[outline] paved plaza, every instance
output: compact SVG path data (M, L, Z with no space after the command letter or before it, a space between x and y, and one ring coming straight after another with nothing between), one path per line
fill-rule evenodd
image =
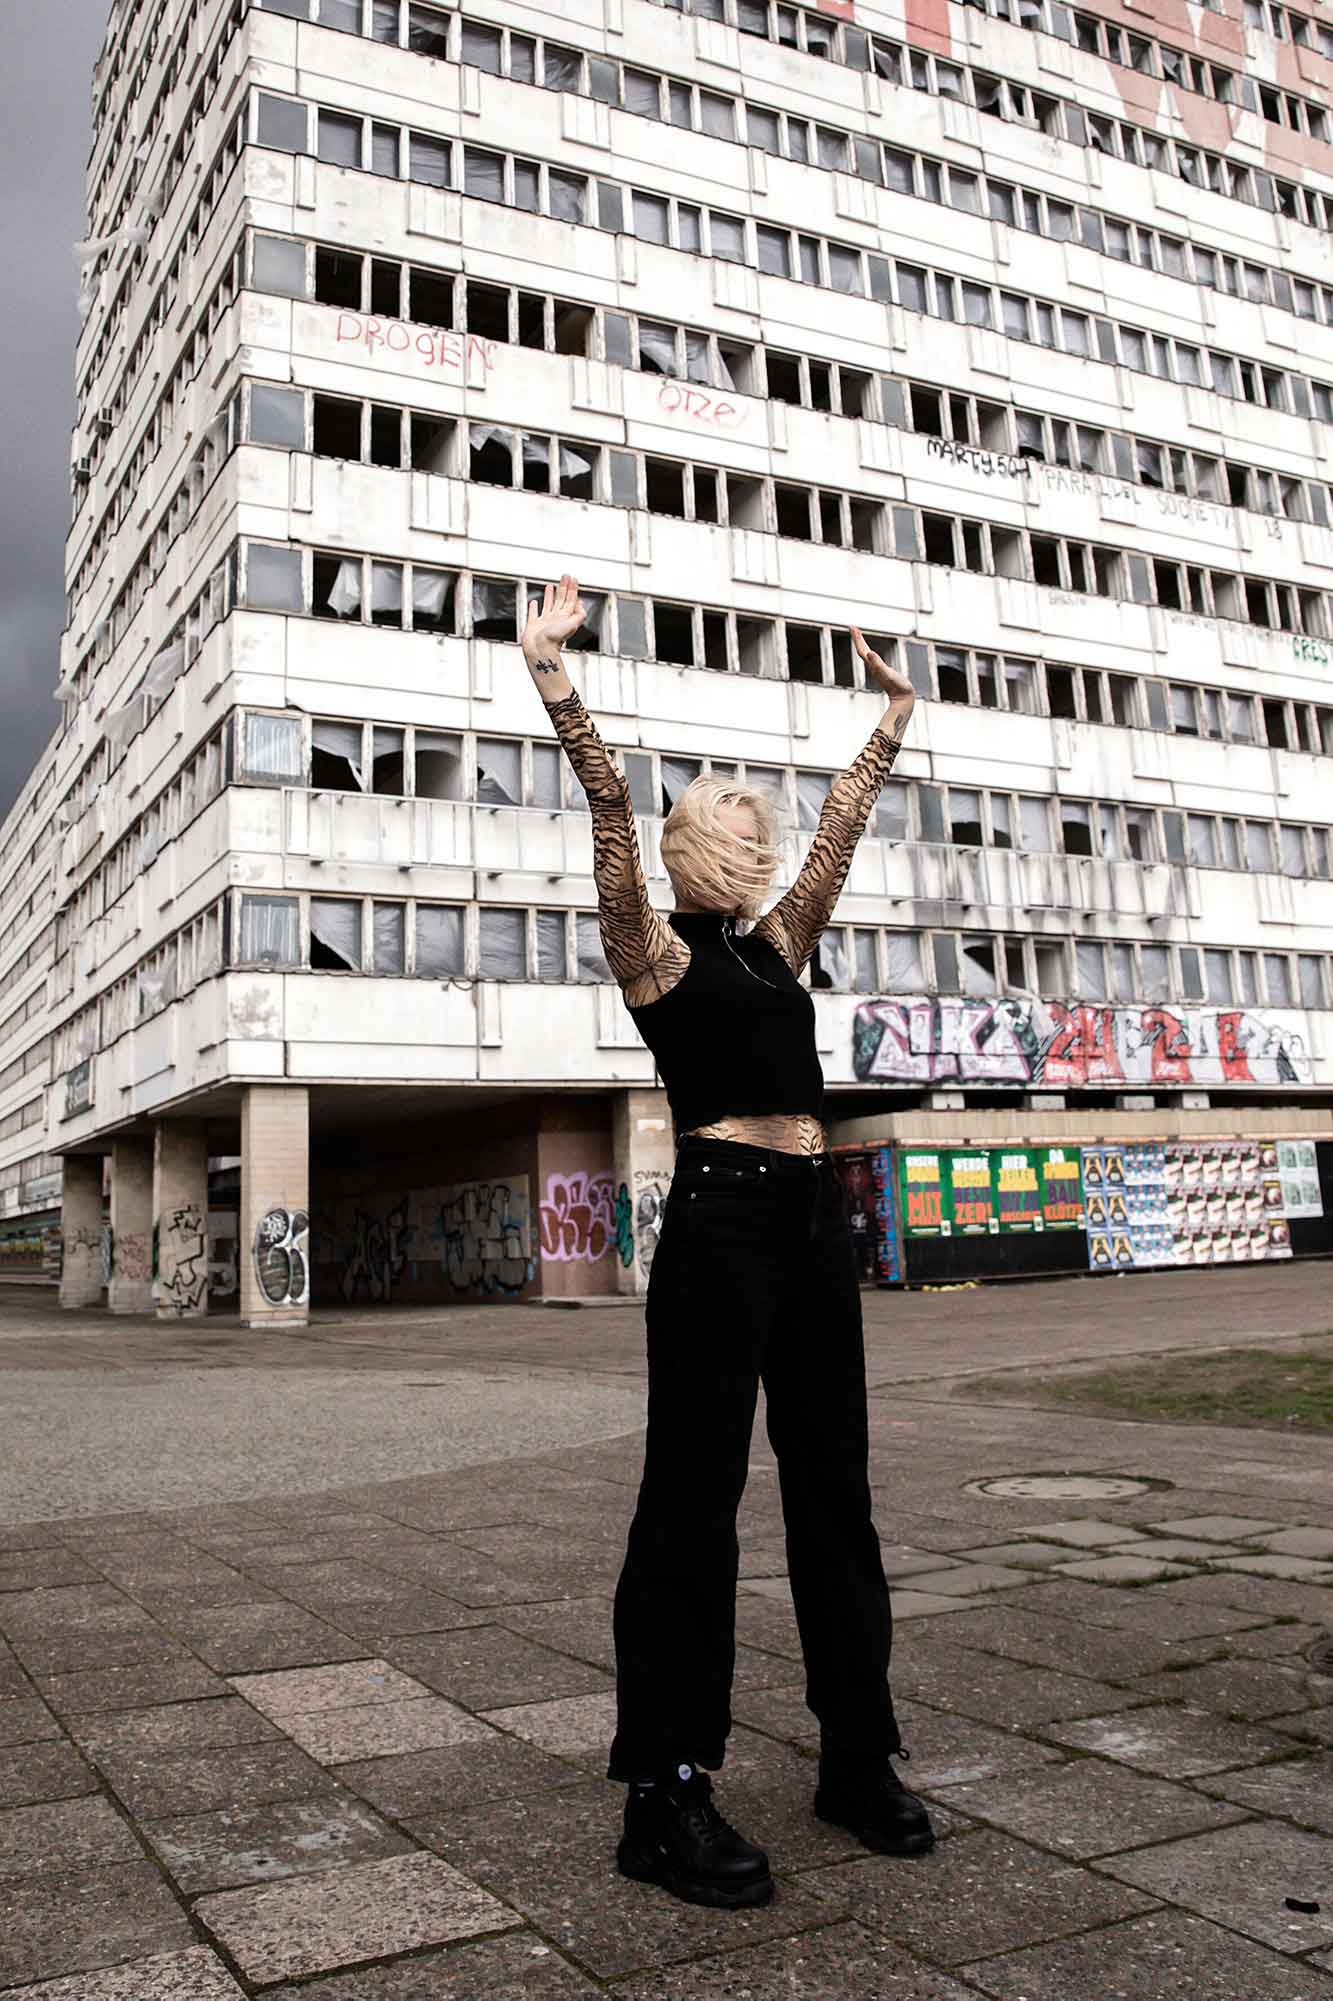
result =
M42 2001L574 2001L604 1993L658 2001L1333 2001L1333 1617L1333 1441L1284 1430L1166 1427L1028 1407L993 1390L996 1371L1297 1337L1333 1323L1328 1264L865 1297L876 1510L899 1618L894 1672L913 1785L929 1797L942 1841L922 1860L876 1859L811 1815L816 1730L804 1704L773 1463L758 1430L743 1523L735 1735L718 1794L724 1812L770 1852L779 1886L772 1905L739 1915L688 1907L613 1871L622 1793L601 1776L613 1701L610 1601L640 1468L642 1310L511 1308L326 1313L302 1333L251 1335L228 1321L177 1327L65 1314L36 1289L0 1293L0 1787L0 1993Z

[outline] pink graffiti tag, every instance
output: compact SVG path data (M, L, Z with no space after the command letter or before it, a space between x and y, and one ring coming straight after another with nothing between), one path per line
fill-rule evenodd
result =
M553 1174L548 1177L545 1199L540 1203L540 1234L543 1257L559 1262L596 1262L615 1248L617 1231L613 1179L607 1172L591 1174L577 1173L570 1175Z
M336 337L337 344L361 344L369 354L381 349L394 354L414 353L429 367L449 371L461 371L467 361L475 361L488 373L495 364L496 341L482 337L398 320L343 311L339 313Z
M658 405L665 413L722 430L734 430L744 423L746 413L734 403L722 399L695 386L664 377L658 394Z

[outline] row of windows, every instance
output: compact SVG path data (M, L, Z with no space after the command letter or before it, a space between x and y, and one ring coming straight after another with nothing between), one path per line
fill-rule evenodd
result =
M964 4L1035 32L1047 32L1072 43L1078 50L1233 107L1256 112L1266 121L1284 126L1325 143L1331 136L1327 112L1322 106L1188 52L1119 27L1099 16L1072 11L1057 0L962 0Z
M1244 18L1246 26L1270 34L1277 40L1288 40L1298 46L1313 48L1326 57L1333 58L1333 29L1291 8L1276 4L1276 0L1244 0Z
M822 169L852 173L896 192L943 204L1060 241L1069 241L1147 269L1333 324L1333 292L1264 265L1245 260L1073 203L792 113L760 106L685 81L466 19L461 24L461 61L513 80L582 94L625 110Z
M903 931L882 927L834 925L826 932L806 978L812 988L878 993L932 992L983 997L1008 992L1108 1002L1206 1001L1214 1005L1327 1006L1331 961L1322 955L940 931ZM550 909L241 893L229 964L407 977L609 982L596 913Z
M553 441L532 439L533 480L544 473L548 492L565 476L587 497L684 516L688 489L694 518L815 540L817 523L821 539L888 557L1028 582L1051 589L1143 604L1321 639L1332 631L1324 592L1123 551L1114 546L775 482L768 503L763 479L614 451L590 447L563 445L553 467ZM300 550L253 543L246 602L253 608L298 611L430 631L465 631L455 618L454 573L415 567L429 581L420 593L406 589L403 564L316 552L311 573ZM517 484L519 434L489 425L468 427L468 455L473 477L506 485ZM508 639L516 637L512 586L502 608L488 585L484 609L474 595L472 636ZM643 634L621 627L613 651L637 654ZM662 648L639 656L724 666ZM438 440L448 427L435 423L418 429L420 438ZM594 593L599 617L586 628L590 646L600 635L600 594ZM363 575L363 560L372 567L369 589ZM825 678L803 667L800 678ZM752 662L740 671L765 671Z
M416 179L579 224L632 233L643 240L756 268L759 272L901 306L906 311L991 330L1083 358L1092 358L1275 410L1333 421L1333 388L1299 374L1123 324L898 259L887 258L816 236L550 167L540 162L464 145L460 171L452 142L258 92L254 128L259 143L297 152L312 150L339 165Z
M1329 829L1144 806L889 780L879 795L866 830L878 838L1146 863L1172 862L1330 879ZM493 805L558 809L584 804L583 791L567 767L557 744L478 736L471 748L461 734L332 718L313 718L307 743L303 719L248 712L236 773L253 782L305 785L321 790L394 796L424 796ZM663 817L705 765L703 758L625 750L618 754L636 814ZM801 830L813 832L834 774L745 761L743 779L770 797L783 820ZM708 771L733 778L743 771L734 761L709 759Z
M741 30L813 56L872 72L896 84L971 103L978 111L1023 123L1079 145L1090 145L1259 205L1306 219L1306 191L1246 166L1161 137L1150 131L1084 113L1077 105L866 32L858 27L771 0L693 0L677 9L731 23ZM1186 53L1108 27L1099 53L1228 102L1237 102L1271 120L1320 137L1324 109L1315 102L1272 90ZM1023 9L1023 25L1046 26L1061 39L1086 46L1091 30L1076 23L1092 21L1051 0L991 0L992 12L1010 6ZM612 102L611 64L586 77L574 71L581 52L559 47L547 75L544 64L540 74L548 88L585 89ZM522 35L506 72L521 81L539 81L537 45L532 37ZM494 68L493 42L464 26L455 58ZM422 51L444 58L451 49L446 28L434 24L424 29L432 45ZM1333 222L1333 196L1325 220L1324 197L1310 192L1310 221ZM346 0L334 25L351 27L358 0ZM310 18L301 0L286 0L279 10ZM373 15L359 27L375 32ZM401 31L381 37L401 41Z
M875 529L886 505L875 501L577 440L514 431L501 424L460 424L434 413L257 382L238 392L231 413L230 438L385 468L409 469L638 508L716 524L721 522L888 554L891 538ZM1103 477L1204 504L1239 507L1276 519L1328 522L1328 487L1235 462L922 384L840 369L840 394L851 388L860 416L882 416L890 424L1015 463L1001 469L1026 478L1028 460ZM207 442L173 506L168 543L193 512L209 480ZM795 390L802 358L768 354L767 383ZM675 329L642 321L635 332L674 364ZM470 321L479 289L473 281L466 286Z

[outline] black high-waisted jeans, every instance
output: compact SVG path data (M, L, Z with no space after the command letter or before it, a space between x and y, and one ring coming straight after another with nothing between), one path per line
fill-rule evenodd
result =
M819 1722L826 1762L863 1774L901 1747L887 1679L892 1635L889 1598L871 1507L862 1316L855 1257L841 1185L831 1156L803 1157L748 1144L687 1136L681 1141L647 1292L648 1410L645 1467L615 1600L618 1717L607 1776L626 1781L668 1771L684 1759L717 1770L730 1728L738 1564L736 1516L746 1479L758 1384L765 1388L768 1433L778 1464L790 1581L806 1669L806 1701Z

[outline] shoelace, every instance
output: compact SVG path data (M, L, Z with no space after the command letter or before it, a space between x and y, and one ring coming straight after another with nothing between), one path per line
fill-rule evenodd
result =
M676 1789L676 1796L682 1804L685 1820L699 1830L714 1837L723 1836L739 1839L736 1832L724 1818L714 1804L710 1779L704 1773L697 1773L693 1778Z

